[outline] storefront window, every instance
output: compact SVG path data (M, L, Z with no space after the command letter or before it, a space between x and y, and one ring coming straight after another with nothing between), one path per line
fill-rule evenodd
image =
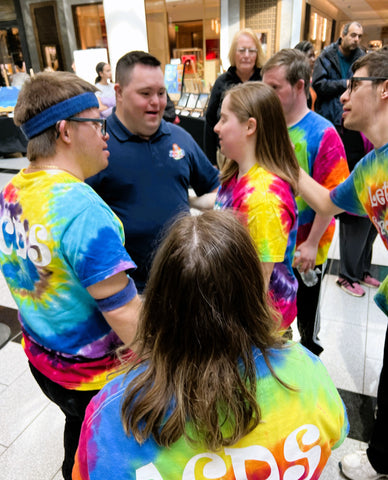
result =
M102 2L93 4L73 6L73 15L78 49L82 50L92 48L108 48L104 11Z
M162 62L163 67L168 64L179 62L183 65L185 70L184 75L187 90L200 93L209 91L215 80L220 70L220 0L167 0L163 2L156 0L145 0L149 51Z
M315 52L320 52L323 48L331 43L332 22L333 21L319 13L314 9L311 9L310 21L309 36L309 41L313 44Z
M8 28L0 29L0 86L10 86L12 83L12 79L15 74L19 72L25 72L25 65L23 59L22 50L19 35L19 31L17 27L10 27Z
M0 22L11 21L17 20L16 19L16 14L14 5L13 0L1 0L0 5Z

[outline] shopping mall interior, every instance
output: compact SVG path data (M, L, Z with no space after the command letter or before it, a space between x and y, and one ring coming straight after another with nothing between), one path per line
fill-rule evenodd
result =
M26 140L11 119L14 105L3 103L2 93L12 89L13 76L20 72L30 75L46 69L77 71L76 60L94 62L100 53L112 66L122 51L136 49L142 45L161 60L167 82L169 70L179 71L190 59L190 70L185 72L186 82L171 85L171 96L176 104L182 127L189 131L201 147L207 100L217 76L228 67L228 50L233 33L244 27L252 28L259 36L267 59L282 47L292 47L300 40L308 40L313 44L316 55L339 37L342 27L349 21L359 21L365 30L362 45L366 52L388 45L388 0L134 0L130 2L118 2L125 11L135 4L143 6L137 19L144 36L144 44L136 43L137 39L126 39L123 46L115 42L113 33L120 23L112 13L114 0L54 0L39 2L32 0L0 0L0 189L22 168L28 165L26 154ZM321 321L320 338L324 348L321 358L340 393L348 411L350 430L347 440L332 455L322 475L321 480L344 479L337 464L344 454L358 448L366 449L373 423L378 383L382 362L387 319L372 301L375 291L368 287L365 296L358 298L349 295L336 286L339 266L338 222L331 246L319 302ZM22 346L16 305L1 274L0 276L0 358L0 479L5 480L62 480L61 465L63 454L62 438L64 418L60 410L44 396L32 377ZM378 237L374 243L371 274L381 281L388 275L388 254ZM196 104L182 117L178 104L184 93L186 104L191 97ZM127 31L133 20L128 12L121 19ZM293 325L294 341L299 339L297 328ZM89 74L95 76L94 63Z

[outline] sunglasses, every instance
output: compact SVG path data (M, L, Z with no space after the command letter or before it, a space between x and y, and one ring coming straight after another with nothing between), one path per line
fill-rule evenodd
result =
M349 84L348 88L351 93L356 86L357 88L358 83L362 81L370 81L374 82L383 81L388 79L388 77L353 77L349 79Z
M102 136L106 136L106 119L100 118L95 118L75 117L70 117L66 119L67 121L80 122L91 122L98 125Z

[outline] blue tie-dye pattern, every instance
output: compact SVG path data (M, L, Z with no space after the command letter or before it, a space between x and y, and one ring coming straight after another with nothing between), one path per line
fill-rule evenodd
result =
M121 342L105 320L96 303L85 287L99 282L119 272L136 267L123 247L124 234L121 223L116 216L89 186L64 173L48 173L25 174L21 171L0 194L1 216L6 219L3 223L3 251L0 247L0 260L3 272L19 310L19 315L25 337L27 354L35 366L50 377L45 364L50 365L51 371L61 364L68 383L75 359L90 362L90 376L85 382L93 381L92 377L100 375L106 368L103 363L104 358L112 359L112 353ZM46 251L45 263L34 262L34 256L43 246ZM37 244L32 241L31 233L33 226L44 233ZM82 374L74 376L74 388L83 381ZM7 225L14 233L7 233L5 229ZM61 385L61 376L54 380Z

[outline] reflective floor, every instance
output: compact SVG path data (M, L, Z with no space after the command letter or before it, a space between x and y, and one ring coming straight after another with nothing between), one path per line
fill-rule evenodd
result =
M344 453L360 447L365 449L373 419L373 412L382 358L387 319L373 303L374 290L366 288L366 296L361 298L351 297L335 285L338 262L338 239L336 234L330 251L328 269L322 288L320 305L322 320L320 338L325 349L321 357L347 406L351 427L349 436L341 447L334 451L321 477L324 480L344 479L338 468L338 463ZM0 480L62 480L60 469L63 455L62 439L64 419L60 410L43 395L29 371L26 358L22 350L15 305L2 276L0 274L0 321L11 328L11 338L0 351ZM381 279L387 274L388 256L381 240L376 238L373 255L373 273ZM17 169L27 164L26 158L0 160L0 190ZM299 338L295 329L294 338Z

